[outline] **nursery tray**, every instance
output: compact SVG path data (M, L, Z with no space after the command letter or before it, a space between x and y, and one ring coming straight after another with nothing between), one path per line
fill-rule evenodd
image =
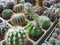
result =
M56 25L52 30L52 31L47 37L44 42L47 44L50 43L48 41L54 32L57 27L57 23ZM58 22L58 21L57 20L57 22Z
M55 27L58 21L58 19L56 19L53 23L51 27L49 27L49 28L46 32L38 42L37 45L41 45L49 35L53 30Z

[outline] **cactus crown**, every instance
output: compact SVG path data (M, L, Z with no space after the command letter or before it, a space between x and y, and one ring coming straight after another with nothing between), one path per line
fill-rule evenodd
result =
M13 11L9 9L5 9L4 11L3 9L2 16L4 19L10 19L13 14Z
M6 37L9 44L12 45L24 45L24 41L26 41L26 35L23 29L20 29L20 26L18 29L16 28L9 29L8 34L7 32L7 37Z
M13 9L14 12L17 13L22 12L24 9L24 5L22 4L17 4L19 5L15 5Z

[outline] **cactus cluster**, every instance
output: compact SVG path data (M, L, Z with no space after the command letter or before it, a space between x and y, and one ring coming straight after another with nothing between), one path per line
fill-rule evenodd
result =
M26 34L24 30L19 28L13 28L9 29L9 30L6 35L6 40L7 38L6 43L7 41L9 45L26 45L26 40L27 42L26 35Z
M15 4L15 2L11 1L7 1L6 4L6 8L10 9L14 9L13 8Z
M3 40L6 32L7 32L10 27L4 22L0 23L0 40Z
M5 9L4 11L3 9L2 16L5 20L6 20L10 19L13 14L13 11L9 9Z
M24 5L22 4L17 4L19 5L15 5L13 9L13 10L15 13L19 13L23 11L24 9Z
M25 16L22 14L14 14L11 19L11 23L14 25L21 25L22 26L26 24L27 22Z

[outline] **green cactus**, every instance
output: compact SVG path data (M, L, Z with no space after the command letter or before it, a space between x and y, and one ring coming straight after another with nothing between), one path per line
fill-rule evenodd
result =
M4 11L3 9L2 16L5 20L6 20L10 19L13 14L13 11L9 9L5 9Z
M5 9L5 5L2 3L0 3L0 13Z
M33 18L30 13L31 12L26 11L26 15L27 19L32 20L33 20ZM24 5L29 7L30 9L32 6L32 4L28 2L24 3Z
M6 39L7 43L9 43L9 45L25 45L26 43L26 34L24 30L19 28L20 29L14 28L13 29L9 29L10 31L9 30L6 37L7 41Z
M11 19L11 23L14 25L21 25L21 26L26 24L27 22L25 16L22 14L16 14L14 15L13 15Z
M6 32L8 31L9 27L5 22L1 22L3 23L0 23L0 40L3 40Z
M13 9L13 10L15 13L19 13L23 11L24 9L24 5L22 4L17 4L19 5L15 5Z
M39 18L41 25L42 23L42 28L47 29L49 29L47 28L51 25L50 20L47 16L40 16L40 18Z
M8 1L6 4L6 8L10 9L14 9L13 8L15 4L16 3L12 1Z
M26 25L25 29L26 27L26 30L28 30L29 35L33 36L37 36L42 35L42 31L43 33L42 29L37 27L34 21L30 22Z

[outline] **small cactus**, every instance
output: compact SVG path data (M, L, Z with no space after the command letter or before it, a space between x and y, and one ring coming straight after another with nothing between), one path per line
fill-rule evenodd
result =
M13 10L15 13L19 13L23 11L24 9L24 5L22 4L17 4L19 5L15 5L13 9Z
M0 3L0 13L5 9L5 5L2 3Z
M56 28L55 30L55 34L56 32L59 36L60 32L60 29L58 28Z
M43 8L37 5L35 7L34 5L33 11L39 15L42 15L43 13Z
M33 18L30 13L31 12L26 11L26 15L27 19L32 20L33 20ZM25 3L24 4L24 5L30 7L28 8L32 8L32 4L27 2Z
M0 40L3 40L6 32L8 31L9 27L5 22L1 22L3 23L0 23Z
M58 35L58 40L60 40L60 35Z
M52 43L50 44L55 45L55 43L56 39L52 37L49 39L49 43Z
M52 36L52 37L57 38L58 37L57 33L53 33Z
M50 28L51 22L50 24L50 19L46 16L40 16L40 18L39 18L41 25L42 23L42 28L47 29L49 26Z
M22 14L17 14L13 15L11 19L11 23L14 25L21 25L22 26L26 24L27 22L27 21L24 15Z
M9 9L5 9L4 11L3 9L2 16L3 18L7 20L10 19L13 14L13 11Z
M9 29L9 31L7 33L5 38L7 39L6 42L10 45L26 45L26 41L27 41L26 37L26 33L25 33L24 29L20 29L20 27L18 28L13 28Z
M8 1L7 3L6 1L6 8L10 9L14 9L13 8L15 4L16 3L12 1Z
M26 30L30 31L29 32L28 31L29 35L33 36L37 36L41 35L43 31L42 32L41 27L39 30L38 26L37 28L35 22L31 21L33 22L29 22L26 26Z

